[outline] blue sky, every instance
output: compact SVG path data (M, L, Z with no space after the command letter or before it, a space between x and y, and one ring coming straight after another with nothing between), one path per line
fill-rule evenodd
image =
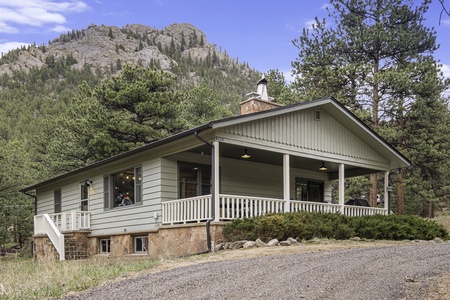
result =
M310 26L315 16L321 18L326 17L327 0L281 0L277 1L261 0L229 0L225 1L197 0L61 0L0 0L0 52L5 52L22 44L45 44L69 30L86 28L89 24L122 26L133 23L162 28L173 23L190 23L204 32L208 42L216 44L226 51L231 57L238 57L240 62L247 61L251 67L263 72L274 69L290 74L291 62L295 60L299 50L292 45L292 40L299 37L303 28ZM435 54L435 58L443 64L443 72L450 78L450 18L444 15L439 26L440 2L433 0L426 17L426 25L437 30L437 42L442 46Z

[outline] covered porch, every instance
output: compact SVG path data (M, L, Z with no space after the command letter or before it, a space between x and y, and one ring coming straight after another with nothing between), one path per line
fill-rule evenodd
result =
M250 144L231 144L216 139L216 141L199 146L180 154L176 154L167 158L177 162L178 178L177 193L180 199L161 201L162 225L170 225L212 221L227 221L239 218L248 218L273 213L281 213L303 211L311 212L340 213L349 216L388 214L388 201L384 201L383 207L371 207L346 205L345 190L345 178L374 173L384 174L384 186L379 188L384 199L388 196L388 181L389 175L388 166L380 167L356 160L352 163L346 163L339 159L332 161L330 157L319 158L315 155L299 154L296 150L287 148L282 152L277 152L281 149L271 149ZM186 191L189 179L183 178L189 167L194 171L190 184L191 191ZM331 183L334 179L337 184L337 199L331 199ZM203 171L202 175L197 172Z
M342 205L323 202L314 202L291 200L287 201L279 199L230 195L219 194L219 200L213 208L212 198L211 194L207 195L164 202L162 205L162 225L168 225L183 224L195 222L206 222L214 217L214 221L227 221L239 218L249 218L263 215L271 213L298 212L299 211L333 213L341 213L348 216L379 215L378 214L384 215L388 214L388 208L380 208L357 206Z

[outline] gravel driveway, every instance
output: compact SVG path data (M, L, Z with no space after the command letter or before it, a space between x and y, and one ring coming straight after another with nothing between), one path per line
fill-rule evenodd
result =
M428 243L404 246L355 249L255 257L251 258L210 262L187 266L107 284L99 288L63 298L67 300L72 299L238 299L400 299L423 299L426 286L431 283L431 277L450 272L450 243Z

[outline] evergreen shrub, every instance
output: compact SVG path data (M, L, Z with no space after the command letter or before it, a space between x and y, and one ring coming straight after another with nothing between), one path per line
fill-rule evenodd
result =
M226 240L230 241L245 240L255 240L258 238L266 242L274 238L280 240L284 240L290 237L308 240L313 238L346 239L357 236L361 238L370 239L401 240L407 239L412 240L418 239L425 240L430 240L436 237L445 239L449 239L449 234L443 226L433 221L410 215L391 215L387 216L379 215L372 216L350 217L339 214L332 213L308 212L295 212L289 213L270 214L253 218L236 219L227 224L223 230L223 234Z

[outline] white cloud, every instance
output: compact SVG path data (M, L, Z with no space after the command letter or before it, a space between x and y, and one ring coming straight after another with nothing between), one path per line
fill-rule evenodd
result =
M450 18L444 20L443 19L441 23L444 25L450 25Z
M312 19L309 20L305 22L305 26L307 29L311 29L314 27L312 26L316 24L316 20Z
M442 64L441 69L441 70L443 74L444 78L450 78L450 65ZM448 86L446 91L443 92L443 95L449 97L450 97L450 86Z
M3 43L0 43L0 53L1 53L5 54L11 50L19 48L23 45L28 46L29 44L30 43L16 42L7 42Z
M327 3L323 4L322 4L321 8L322 10L326 10L327 8L331 7L331 4Z
M48 24L56 24L61 25L67 22L64 14L75 12L82 12L88 10L89 6L82 1L74 0L68 0L61 2L57 2L54 0L0 0L0 32L9 33L16 33L19 31L18 27L23 25L33 27L41 27Z
M17 28L7 25L5 22L1 21L0 22L0 32L7 33L17 33L19 32Z
M55 26L51 29L51 31L59 33L67 33L68 31L72 31L70 30L72 29L65 26L59 25Z
M289 84L293 82L294 80L294 76L292 75L292 71L290 70L286 70L288 71L282 71L282 73L284 77L287 84Z
M442 73L443 71L443 76L446 78L450 78L450 66L445 64L442 64L441 69Z
M299 29L297 25L292 23L288 23L285 25L285 29L286 28L291 31L295 32L299 32L302 30L300 29Z

